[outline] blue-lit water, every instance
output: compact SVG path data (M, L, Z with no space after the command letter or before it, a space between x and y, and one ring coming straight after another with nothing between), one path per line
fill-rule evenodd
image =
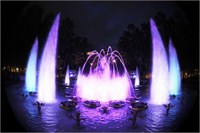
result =
M184 97L184 101L180 100L180 95L174 99L170 100L175 107L171 108L167 116L165 107L161 105L162 106L148 104L149 108L138 113L138 116L134 127L132 127L132 123L127 119L131 117L131 114L128 103L124 107L117 109L111 108L110 113L106 114L102 114L99 110L99 108L93 109L88 108L79 103L79 109L81 112L81 117L86 118L85 122L81 122L81 127L77 128L74 120L68 117L75 114L76 110L72 111L64 110L59 107L60 101L66 100L64 95L65 87L61 86L57 86L57 93L56 97L57 99L57 103L50 104L46 104L42 107L39 113L37 107L32 103L37 99L36 96L32 96L28 95L28 96L24 101L22 96L18 93L19 89L23 88L24 83L8 86L7 89L7 95L12 108L19 121L24 127L27 131L48 131L55 132L74 131L72 132L78 131L82 132L89 131L110 131L108 132L117 131L125 132L130 131L176 131L182 123L187 116L189 111L194 103L193 99L194 100L197 94L192 91L189 93L182 93L182 97ZM149 94L148 88L142 91L136 92L142 95L141 101L148 102Z
M180 68L178 59L175 47L174 47L171 38L169 41L169 80L170 78L169 83L170 93L171 95L175 95L180 94L181 80Z
M36 90L36 78L37 80L36 76L37 60L38 43L38 42L37 38L36 38L31 50L28 62L27 64L26 77L25 86L26 84L26 90L31 92L35 92Z

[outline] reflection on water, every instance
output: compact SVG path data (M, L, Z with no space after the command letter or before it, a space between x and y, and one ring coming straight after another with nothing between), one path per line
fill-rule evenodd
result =
M23 102L21 95L17 94L17 90L24 85L14 85L7 88L7 95L14 111L18 119L23 126L29 131L49 131L54 132L61 131L59 132L68 131L111 131L119 131L123 132L130 131L151 131L149 132L158 131L176 131L181 124L181 123L188 114L189 111L192 106L193 100L195 98L196 94L191 93L184 96L185 98L184 100L180 100L180 96L176 97L177 98L171 100L171 104L176 105L170 109L167 116L166 108L162 105L156 105L148 104L149 108L138 113L138 116L134 127L132 127L132 123L127 119L131 117L131 111L128 107L129 103L126 104L126 106L117 109L111 108L109 114L104 114L98 110L100 108L92 109L88 108L79 103L79 109L81 113L81 118L85 118L86 120L80 123L82 128L77 128L76 125L75 120L71 119L70 120L70 116L75 116L76 110L69 111L59 108L60 101L64 101L65 99L63 92L64 92L64 88L58 87L57 99L57 103L50 104L46 104L41 107L41 111L39 112L36 105L32 104L36 101L36 96L28 96ZM148 102L148 91L143 91L145 92L140 92L143 97L142 102Z
M149 105L151 109L150 112L148 109L145 121L145 124L147 131L163 131L161 130L165 127L167 127L168 123L168 119L165 119L166 115L166 110L165 112L164 106ZM166 128L167 130L170 128Z

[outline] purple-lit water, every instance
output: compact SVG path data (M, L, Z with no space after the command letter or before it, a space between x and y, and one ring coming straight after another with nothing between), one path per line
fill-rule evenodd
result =
M181 125L184 120L188 115L190 110L193 105L197 93L193 91L189 91L181 94L184 99L183 101L179 100L180 96L178 96L174 99L169 100L176 106L172 108L166 116L166 110L164 106L149 104L149 108L139 113L137 118L136 123L134 128L131 127L132 123L127 119L131 117L130 111L128 102L123 108L115 109L111 108L110 114L103 114L99 112L99 108L93 109L88 108L82 105L82 103L78 104L80 105L81 117L86 118L86 121L81 124L82 128L78 129L75 125L75 121L66 117L75 114L75 111L70 111L59 108L59 102L63 101L66 99L63 94L65 88L61 86L57 86L57 93L56 97L58 102L42 106L41 110L41 114L39 114L37 108L33 103L37 97L35 96L28 96L23 102L21 95L18 95L16 90L22 88L24 84L23 83L10 86L6 88L8 98L11 106L17 117L19 121L22 125L27 131L37 131L50 132L79 131L83 132L92 131L110 131L108 132L117 131L124 132L128 131L131 132L160 131L158 132L165 131L163 132L172 131L176 131ZM143 103L148 100L150 96L149 89L147 88L141 91L135 93L141 94Z
M131 131L129 132L138 131L144 132L147 131L176 131L184 120L192 106L197 95L197 93L192 91L178 96L174 99L168 99L169 92L168 91L168 67L166 53L162 43L162 41L154 22L151 19L151 26L153 49L153 72L150 93L148 87L144 87L136 93L142 96L141 102L147 102L150 97L153 104L148 104L148 109L139 112L135 126L133 128L131 122L127 119L131 117L130 111L132 111L127 107L131 104L127 103L124 107L116 109L112 108L111 109L109 114L103 114L99 110L99 108L91 109L83 106L82 102L79 102L79 108L73 111L66 110L59 108L60 102L66 100L64 92L71 89L61 86L61 83L56 86L55 79L55 66L56 62L55 60L56 54L59 19L61 17L58 15L55 20L49 35L43 52L39 73L39 88L38 92L39 98L34 95L29 95L25 99L18 93L18 89L23 89L24 84L13 85L6 88L7 94L10 104L18 119L27 131L59 132L70 131L101 131L105 132L118 131L122 132ZM128 81L129 78L125 67L120 55L117 51L112 52L110 47L106 55L101 53L105 53L103 50L99 53L93 50L92 54L96 55L97 63L100 67L93 66L95 59L92 61L88 76L83 74L84 66L81 72L79 68L77 81L70 83L78 88L72 88L74 93L73 95L77 95L85 99L89 99L103 101L103 102L111 100L124 100L126 97L131 95L130 91L132 83ZM81 124L81 128L77 128L75 125L75 121L68 118L72 115L78 110L81 112L81 117L87 120ZM39 113L37 108L33 103L38 99L47 103L41 109ZM158 104L168 103L169 100L175 106L169 110L168 116L164 106ZM120 75L117 68L115 57L123 66L124 70L124 74ZM113 72L110 72L110 62L112 67ZM79 92L75 94L75 89ZM56 98L58 102L54 102ZM23 93L27 93L25 90Z
M67 85L71 84L70 83L69 70L69 64L67 67L65 78L65 84Z
M166 52L164 47L163 42L156 26L155 22L151 19L150 21L151 29L152 42L153 50L153 58L152 71L151 90L151 96L150 101L153 105L154 104L160 105L169 103L169 99L168 101L169 95L169 87L168 64L168 60Z
M38 91L38 100L47 103L51 103L56 101L55 97L56 85L55 79L56 77L56 56L58 32L60 16L60 14L58 14L48 35L48 37L42 54L40 68L39 67L39 72Z
M139 71L137 66L136 68L136 72L135 83L135 87L139 86L140 83L139 78Z
M27 65L26 74L25 87L28 92L35 92L36 90L36 77L37 61L37 56L38 46L38 42L37 38L36 38L31 50Z
M131 81L125 65L122 57L118 51L113 49L110 46L107 50L107 52L103 49L98 52L95 50L91 52L83 66L82 69L81 73L78 74L78 81L77 85L76 96L80 97L85 100L97 100L103 102L108 102L112 100L124 100L132 95L133 89ZM86 65L89 65L89 72L85 72ZM119 72L119 65L121 65L122 71L122 73Z
M180 70L179 63L176 51L174 47L171 39L170 38L169 45L169 84L170 94L172 95L176 95L180 94L181 83Z

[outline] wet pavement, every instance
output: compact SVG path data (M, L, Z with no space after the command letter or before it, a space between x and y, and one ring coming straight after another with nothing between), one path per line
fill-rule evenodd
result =
M167 115L166 108L162 105L154 105L148 103L149 94L149 89L147 88L137 92L139 94L142 96L141 102L147 102L148 104L148 109L138 112L137 118L134 126L132 126L132 122L128 119L132 117L131 110L127 107L131 104L128 103L124 106L120 108L111 108L108 114L105 114L98 110L101 107L95 108L91 108L85 107L80 101L79 105L79 109L70 111L69 110L65 110L59 107L61 101L65 101L66 99L64 94L65 90L65 87L60 85L57 88L56 96L57 102L50 104L46 104L42 106L40 111L38 111L37 106L33 104L37 99L37 96L31 95L24 91L24 83L17 84L11 85L6 88L8 98L11 106L16 115L18 120L24 128L28 131L58 132L70 131L77 132L86 132L90 131L93 132L97 131L104 132L113 132L117 131L124 132L143 132L148 131L152 132L157 131L161 132L162 131L177 131L189 114L189 112L193 106L195 98L198 95L193 90L176 97L175 99L171 99L170 102L175 106L171 108ZM80 117L86 120L80 122L80 127L76 127L76 121L73 119L71 119L71 116L75 116L77 110L81 112ZM22 93L26 93L27 97L23 99ZM23 91L18 91L23 88Z

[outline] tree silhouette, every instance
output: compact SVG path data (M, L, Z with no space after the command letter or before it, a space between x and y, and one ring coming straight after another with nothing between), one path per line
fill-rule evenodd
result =
M137 27L133 24L129 24L127 28L120 37L119 40L118 44L118 48L121 53L124 53L126 62L125 62L129 70L133 70L138 66L141 71L140 72L141 75L144 76L144 74L151 71L152 52L151 43L150 25L149 21L147 22L143 22L140 27L140 28ZM188 48L191 50L188 46L188 44L192 43L196 43L195 41L194 34L192 31L191 27L181 14L180 12L175 12L172 16L166 17L166 15L160 12L158 12L153 18L156 23L156 24L161 36L167 52L168 50L168 44L169 38L172 38L175 48L178 49L177 51L180 64L184 64L185 60L185 59L189 61L188 57L183 56L187 53L189 53Z
M126 64L129 70L136 70L134 69L138 66L141 70L142 68L141 74L149 70L148 69L149 64L146 64L150 61L147 61L151 58L145 57L149 55L150 47L149 39L151 39L148 37L150 30L148 30L148 26L146 22L141 25L142 29L142 30L134 26L134 24L129 24L126 31L125 30L122 36L121 36L118 44L119 48L119 51L126 53L126 57L125 57L127 61Z

